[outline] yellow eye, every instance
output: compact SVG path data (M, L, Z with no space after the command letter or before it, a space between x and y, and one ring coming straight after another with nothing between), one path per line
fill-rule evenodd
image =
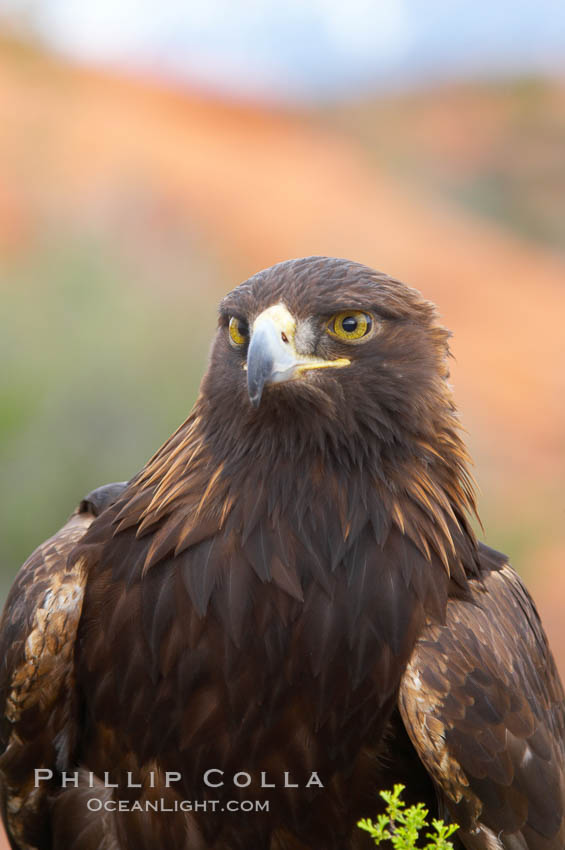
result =
M243 321L234 316L232 316L229 321L229 333L232 343L237 346L245 344L248 340L249 333L247 324Z
M327 330L330 335L344 341L354 341L366 336L371 332L373 325L372 317L367 313L361 311L349 310L337 314L331 318L327 326Z

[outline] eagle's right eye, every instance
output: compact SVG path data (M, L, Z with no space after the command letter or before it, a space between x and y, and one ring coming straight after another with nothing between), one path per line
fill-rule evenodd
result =
M236 317L232 316L229 321L229 334L232 344L236 346L241 346L248 342L249 335L249 331L247 323Z

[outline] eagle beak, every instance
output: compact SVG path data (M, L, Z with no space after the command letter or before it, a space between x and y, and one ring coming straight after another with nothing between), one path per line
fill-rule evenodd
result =
M301 376L305 370L333 367L337 368L350 365L350 361L345 358L334 360L325 360L297 352L295 345L296 320L282 303L267 309L256 318L253 324L247 357L247 380L249 397L252 405L258 408L265 385L287 382Z

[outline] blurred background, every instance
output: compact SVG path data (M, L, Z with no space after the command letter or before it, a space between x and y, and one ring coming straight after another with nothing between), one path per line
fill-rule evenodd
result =
M131 477L190 411L203 372L220 296L259 269L295 255L328 254L358 260L406 281L437 303L444 323L453 331L453 381L480 486L480 510L488 543L508 553L537 599L562 670L565 674L565 565L565 5L559 0L476 0L472 4L449 0L179 0L66 3L61 0L0 0L0 597L4 597L19 565L37 544L58 529L80 498L94 486Z

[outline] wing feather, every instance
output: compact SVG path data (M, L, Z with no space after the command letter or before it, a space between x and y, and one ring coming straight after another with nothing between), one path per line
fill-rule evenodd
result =
M466 848L477 850L527 848L531 850L561 850L565 845L565 702L562 686L534 604L516 573L506 564L497 568L489 567L482 582L474 581L471 599L450 600L445 625L429 625L418 641L402 681L399 700L402 717L417 752L429 772L453 819L462 826L458 835Z
M49 832L45 827L47 816L47 784L35 787L34 768L48 768L54 772L66 769L74 746L76 732L73 661L75 636L81 612L85 581L83 562L72 563L68 556L83 536L95 517L121 492L123 485L115 484L96 490L87 496L60 530L36 549L21 568L7 598L0 625L0 656L3 660L0 670L0 782L2 793L2 813L9 836L22 848L47 847Z

